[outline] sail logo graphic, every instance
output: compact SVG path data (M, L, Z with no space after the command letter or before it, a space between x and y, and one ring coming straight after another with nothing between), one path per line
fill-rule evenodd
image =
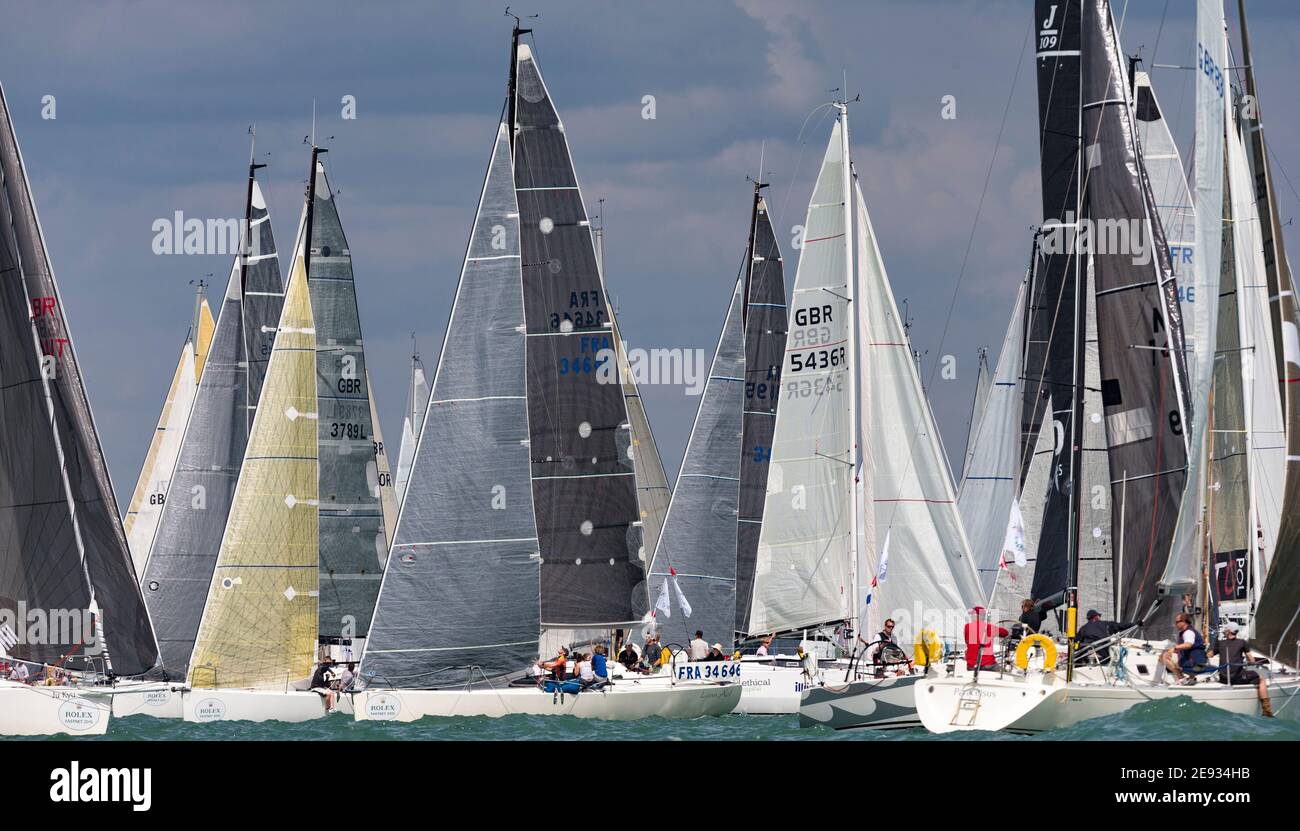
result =
M221 700L214 698L208 698L200 701L195 705L194 712L194 716L195 720L201 723L211 722L223 720L225 716L226 710L225 704Z
M51 785L49 795L51 802L84 802L91 803L114 802L130 804L134 812L148 812L152 804L152 768L81 768L79 762L73 761L66 767L53 768L50 775Z
M366 710L368 717L377 720L393 720L401 713L401 701L395 696L385 693L368 696Z
M194 218L185 218L183 211L176 210L171 218L156 218L150 227L153 232L152 250L155 255L233 255L240 252L242 220L238 218L209 218L205 220Z
M100 709L81 698L75 698L60 702L58 715L60 723L70 730L77 731L89 730L97 725L100 719Z

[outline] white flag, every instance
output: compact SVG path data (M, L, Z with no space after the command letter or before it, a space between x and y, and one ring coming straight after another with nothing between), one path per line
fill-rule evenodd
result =
M670 578L680 607L685 617L690 617L692 613L692 609L679 585L675 572Z
M661 587L658 597L655 603L655 609L662 612L665 618L671 618L671 605L667 580L665 580Z
M1004 541L1002 555L1004 559L1013 559L1017 566L1022 567L1027 566L1026 550L1023 525L1023 519L1017 498L1012 504Z
M876 576L873 578L872 587L884 582L886 578L889 553L890 536L891 532L887 530L886 537L882 549L881 557Z

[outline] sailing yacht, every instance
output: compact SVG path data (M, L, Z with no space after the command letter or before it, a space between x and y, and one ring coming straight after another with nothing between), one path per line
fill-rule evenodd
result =
M139 677L156 670L159 662L158 644L136 580L130 552L85 389L66 311L51 265L4 93L0 90L0 421L8 426L0 459L0 605L15 620L25 622L28 616L17 612L20 603L32 610L64 610L81 625L50 627L39 643L30 643L21 632L0 631L0 663L28 666L33 681L45 673L66 673L71 684L36 686L0 679L0 735L104 734L111 716L110 688L98 685L110 677Z
M646 610L646 510L638 496L650 480L638 474L649 437L638 433L626 386L619 377L621 347L563 127L530 49L516 24L512 37L508 100L496 136L446 335L432 385L359 675L367 687L353 696L356 719L412 721L427 716L569 715L597 719L686 718L727 713L741 697L739 685L698 681L662 684L626 677L600 689L573 691L525 674L540 656L561 645L589 649L595 644L613 645L617 630L630 630Z
M1062 275L1055 290L1060 297L1081 293L1086 273L1093 285L1112 490L1115 552L1113 601L1120 620L1134 621L1143 638L1128 630L1077 654L1072 639L1059 647L1041 636L1020 641L1013 667L999 666L932 681L917 690L918 711L930 731L981 730L1041 731L1119 712L1147 700L1186 698L1247 715L1261 712L1255 686L1220 683L1216 671L1194 686L1168 686L1161 660L1171 611L1204 609L1207 642L1212 621L1254 610L1256 621L1296 617L1296 593L1264 602L1291 551L1279 536L1283 519L1259 502L1283 497L1284 393L1277 383L1291 365L1276 358L1273 335L1285 331L1294 311L1259 289L1271 249L1258 236L1272 195L1252 188L1246 145L1258 133L1232 104L1222 0L1200 0L1197 12L1198 55L1195 207L1191 286L1179 293L1151 186L1133 120L1153 121L1154 98L1128 83L1108 2L1040 3L1039 83L1068 93L1044 99L1043 124L1080 124L1083 134L1060 131L1073 147L1044 145L1044 211L1054 195L1074 202L1077 218L1138 219L1149 225L1156 255L1143 263L1130 256L1074 248L1046 274ZM1092 606L1098 595L1080 579L1078 486L1046 501L1044 529L1065 529L1065 555L1049 569L1066 599L1066 635L1072 637L1080 595ZM1294 711L1300 678L1273 655L1269 690L1275 712ZM1062 462L1071 483L1080 471L1080 398L1075 394L1072 452ZM1081 389L1078 363L1062 373L1048 365L1049 380L1061 391ZM1065 188L1048 189L1051 169L1069 171ZM1247 574L1267 575L1255 605ZM1045 553L1040 542L1033 594L1038 597ZM1075 344L1048 344L1048 350L1081 352ZM1273 650L1278 641L1259 639L1254 644ZM1273 282L1290 275L1274 267ZM1189 235L1179 222L1180 243ZM1270 316L1282 318L1271 332Z
M850 672L801 690L800 723L842 727L892 728L916 725L912 688L944 649L941 638L954 639L961 611L980 600L981 592L974 560L958 508L953 479L894 296L849 149L846 105L842 103L810 209L793 302L793 315L773 457L755 597L769 628L785 629L806 626L833 609L875 647L870 661L854 661ZM912 646L915 668L879 634L886 619L893 619L895 644ZM818 586L822 602L809 606L798 586L805 579ZM801 508L803 490L828 503L806 514ZM823 343L848 362L837 379L836 356L822 362ZM822 379L807 370L822 370L824 362L832 370ZM801 429L799 416L821 429ZM827 557L839 553L838 567Z

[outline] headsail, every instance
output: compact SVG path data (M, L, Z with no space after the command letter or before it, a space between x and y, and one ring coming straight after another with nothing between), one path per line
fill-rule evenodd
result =
M989 367L986 348L981 347L978 353L975 389L971 411L967 426L967 433L961 471L963 483L969 472L972 456L976 443L976 438L992 386L992 374Z
M309 677L315 659L319 594L317 456L316 338L307 281L301 257L295 259L263 388L207 596L186 680L193 688L283 687Z
M538 598L540 575L529 463L524 315L520 262L519 229L508 129L501 124L495 142L411 470L362 663L362 675L377 684L417 688L464 682L474 666L488 679L516 672L536 657L540 624Z
M130 553L77 360L65 308L49 260L4 92L0 89L0 418L9 428L0 453L0 606L16 613L19 601L31 608L84 610L94 615L112 670L121 676L145 673L158 663L158 646L136 581ZM71 654L84 658L89 633L77 631L65 643L21 644L10 651L19 657L50 663Z
M895 616L895 635L901 643L911 643L924 625L950 633L952 621L985 596L959 512L946 454L916 367L859 183L855 180L855 217L860 291L853 293L858 314L865 317L867 337L862 340L863 373L872 383L862 392L868 428L866 454L870 458L872 499L877 546L889 539L890 552L886 577L875 586L870 607L872 628L886 616ZM866 575L880 576L880 554L867 538Z

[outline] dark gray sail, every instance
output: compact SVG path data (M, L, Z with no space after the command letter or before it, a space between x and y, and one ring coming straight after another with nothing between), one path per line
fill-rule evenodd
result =
M766 200L756 192L753 215L744 312L745 348L745 379L736 566L736 632L746 633L749 629L749 608L752 597L759 539L766 498L768 473L777 408L781 369L785 357L787 322L786 290L783 271L783 262L772 226Z
M364 347L359 319L351 255L323 166L318 162L315 169L314 201L311 216L308 282L316 331L319 416L319 500L320 578L319 633L322 638L365 636L368 631L387 553L380 500Z
M1035 4L1043 221L1038 249L1040 257L1031 294L1025 368L1025 403L1022 421L1021 483L1027 477L1034 442L1044 421L1053 426L1054 454L1044 508L1031 593L1034 598L1048 598L1071 584L1071 502L1076 472L1071 445L1074 432L1076 369L1080 323L1078 258L1072 250L1080 216L1079 196L1081 71L1080 66L1080 0L1037 0Z
M184 679L196 637L248 439L246 400L247 374L242 329L243 305L239 290L238 262L232 269L193 406L141 582L142 590L157 631L164 665L170 678Z
M591 230L574 171L565 134L530 49L520 43L516 52L513 143L527 334L528 406L534 501L541 555L541 617L543 626L584 627L637 620L645 606L644 566L638 556L641 543L630 423L618 374L607 294L598 269Z
M686 644L698 629L730 650L736 613L737 515L739 498L745 355L743 312L743 290L746 281L742 278L736 284L669 507L648 577L651 602L656 602L656 621L663 642ZM688 619L675 594L679 588L693 611ZM676 585L667 588L668 613L659 599L675 575Z
M540 627L538 593L540 579L529 460L525 358L524 313L519 252L519 227L507 127L499 128L397 524L390 563L384 575L361 666L362 675L374 686L427 688L516 673L536 657Z
M249 245L243 271L243 316L245 347L247 359L247 425L251 426L273 346L284 297L284 285L267 207L258 184L253 180L249 208Z
M1082 119L1085 157L1085 212L1095 228L1088 260L1094 280L1102 398L1112 483L1112 538L1115 542L1116 616L1121 620L1139 620L1155 607L1158 583L1170 554L1186 477L1188 454L1184 430L1186 408L1183 329L1174 275L1138 147L1123 59L1107 0L1088 0L1083 21L1083 86ZM1128 245L1118 244L1124 234L1102 239L1115 228L1128 229Z
M44 242L6 101L0 89L0 421L6 428L0 447L0 608L17 616L19 602L29 609L96 611L103 643L87 644L94 631L50 632L42 645L19 643L10 651L17 656L49 663L71 655L65 666L79 666L88 653L106 651L112 670L120 675L140 675L157 666L159 649L141 596L73 345L70 328Z

